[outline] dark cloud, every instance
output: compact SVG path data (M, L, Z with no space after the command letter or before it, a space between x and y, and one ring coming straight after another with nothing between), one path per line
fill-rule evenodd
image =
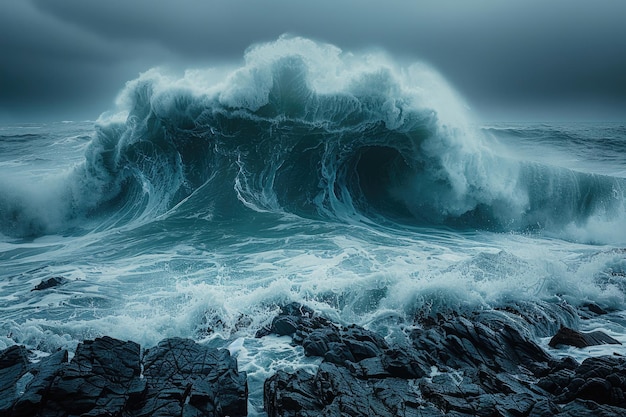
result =
M76 118L93 117L111 106L111 102L125 81L155 65L178 67L209 65L226 60L240 60L245 49L252 43L273 40L285 32L333 43L345 50L379 47L402 59L427 61L436 67L484 117L521 111L533 118L556 107L562 113L568 109L594 117L621 115L626 109L626 30L626 2L618 0L600 0L593 2L555 0L548 2L535 0L515 1L478 0L461 2L440 0L407 1L321 0L310 2L291 0L254 1L250 0L171 0L156 2L147 0L86 2L82 0L7 0L0 5L0 43L5 59L0 64L0 115Z
M170 56L168 52L148 42L122 42L102 36L80 25L61 20L45 11L40 10L28 1L8 0L0 4L0 49L4 58L0 61L0 118L11 120L56 120L60 118L94 118L109 106L126 79L146 69L146 63L162 61Z

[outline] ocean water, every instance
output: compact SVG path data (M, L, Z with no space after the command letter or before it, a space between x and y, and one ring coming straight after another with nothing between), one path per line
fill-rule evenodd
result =
M232 350L250 379L250 415L262 415L262 382L277 369L314 368L318 362L291 345L288 337L253 338L256 331L269 323L281 305L294 301L306 304L340 324L357 323L393 339L415 324L415 317L455 311L473 311L529 302L544 307L566 302L576 307L593 302L610 314L573 324L584 330L601 329L626 343L626 123L485 123L474 118L465 103L441 75L421 63L406 65L381 52L357 54L301 38L282 37L275 42L251 46L240 64L173 74L154 68L123 86L115 107L94 121L0 126L0 349L18 343L44 354L60 348L74 349L80 340L105 335L136 341L149 348L165 337L180 336ZM588 355L617 352L626 355L626 348L613 345L583 350L563 349L552 354ZM39 282L52 277L65 277L65 284L45 291L31 291ZM529 325L529 333L545 346L550 335ZM557 323L573 319L549 316Z

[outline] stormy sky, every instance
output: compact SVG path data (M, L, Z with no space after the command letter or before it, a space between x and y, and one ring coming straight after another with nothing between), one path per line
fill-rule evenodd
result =
M424 61L435 67L465 99L476 115L485 120L625 120L626 113L626 1L620 0L383 0L159 0L101 0L0 0L0 122L17 122L96 119L101 112L111 109L115 98L125 82L154 66L163 66L175 69L211 66L225 62L240 62L246 48L254 43L274 40L284 32L334 44L345 51L357 51L373 47L382 48L403 61Z

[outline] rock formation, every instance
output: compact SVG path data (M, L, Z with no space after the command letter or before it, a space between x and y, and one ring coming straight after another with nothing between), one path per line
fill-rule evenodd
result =
M85 341L79 345L74 356L69 363L67 351L60 351L32 365L28 360L28 353L24 347L13 346L0 353L0 416L39 416L46 417L77 416L218 416L247 416L247 383L245 373L238 372L236 360L224 349L213 349L198 344L188 339L166 339L142 354L139 344L104 337L91 341Z
M533 331L556 333L552 345L568 344L581 345L618 342L603 333L582 333L564 326L578 321L577 311L567 305L519 304L501 309L462 314L452 312L434 317L417 317L402 337L386 339L373 331L354 325L342 326L318 315L308 307L297 304L286 305L267 328L261 329L256 336L290 335L294 344L301 346L306 355L322 358L316 373L279 371L264 382L264 405L269 417L414 416L564 416L626 416L626 358L619 356L592 357L579 363L571 357L555 358L534 342ZM14 417L21 416L59 417L64 416L247 416L247 374L237 371L237 363L227 350L210 348L188 339L165 339L156 346L143 351L137 343L103 337L81 343L70 362L66 351L59 351L35 363L30 362L28 350L22 346L12 346L0 352L0 416ZM589 310L586 314L608 314Z

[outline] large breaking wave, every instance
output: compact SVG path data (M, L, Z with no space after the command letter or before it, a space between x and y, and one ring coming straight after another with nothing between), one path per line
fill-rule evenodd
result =
M363 222L500 231L541 230L564 237L602 242L623 239L613 234L625 225L625 180L520 160L494 150L492 137L470 126L463 102L436 72L421 64L403 66L381 53L351 54L329 45L301 38L281 37L275 42L250 47L241 67L188 72L176 78L152 69L126 85L120 95L116 111L102 115L83 162L45 192L45 200L37 190L25 192L0 183L0 232L17 236L63 232L72 228L90 230L130 225L169 215L197 216L212 220L244 218L251 213L293 214L307 218L346 222ZM46 204L45 215L36 207Z

